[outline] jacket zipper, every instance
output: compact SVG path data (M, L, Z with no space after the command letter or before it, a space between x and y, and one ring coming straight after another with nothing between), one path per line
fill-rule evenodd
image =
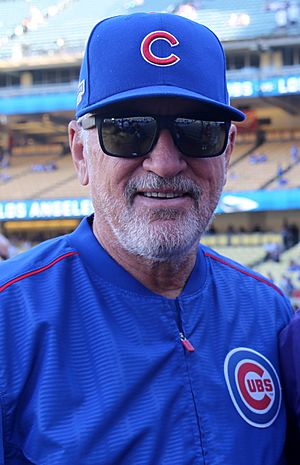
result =
M195 425L198 429L200 450L202 451L201 456L202 454L203 465L205 465L206 461L205 454L203 448L203 441L202 437L203 435L202 430L200 424L200 420L198 412L192 380L191 376L191 372L193 363L191 359L189 363L186 359L186 367L189 386L192 398L191 398L197 426ZM178 299L176 299L176 321L179 332L180 339L185 351L190 352L195 352L195 348L191 343L185 336L181 314L181 308L180 303Z
M196 350L195 349L191 343L186 337L184 333L182 321L181 316L181 310L180 305L177 299L176 300L176 318L177 326L179 330L179 336L182 344L185 350L189 352L193 352Z
M186 350L190 352L194 352L195 350L195 349L191 343L185 336L185 335L181 332L179 333L181 342L183 346Z

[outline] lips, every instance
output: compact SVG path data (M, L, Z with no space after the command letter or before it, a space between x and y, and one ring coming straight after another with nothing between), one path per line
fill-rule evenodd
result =
M192 180L181 175L178 175L171 178L163 178L158 176L153 173L148 173L147 175L130 179L127 184L124 191L125 197L130 205L133 205L134 199L138 197L156 200L169 200L182 199L188 197L197 202L201 195L200 187Z
M145 197L150 198L169 199L179 198L184 196L186 194L181 193L171 192L140 192L139 194Z

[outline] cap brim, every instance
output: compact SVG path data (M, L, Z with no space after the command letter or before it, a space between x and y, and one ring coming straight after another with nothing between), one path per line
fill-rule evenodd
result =
M242 121L246 118L245 114L239 110L229 105L224 104L183 88L172 86L152 86L129 90L106 98L98 102L92 103L77 113L77 117L83 116L85 114L110 105L142 98L165 97L183 98L183 99L192 101L195 103L199 103L199 110L212 118L216 118L221 120Z

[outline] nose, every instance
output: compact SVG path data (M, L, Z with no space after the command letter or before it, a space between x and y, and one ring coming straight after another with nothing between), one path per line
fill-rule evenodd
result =
M153 149L144 160L143 167L146 171L150 171L156 174L161 177L171 177L176 175L182 172L186 168L187 164L184 157L174 143L171 134L168 130L162 130L159 135L158 141L157 142Z

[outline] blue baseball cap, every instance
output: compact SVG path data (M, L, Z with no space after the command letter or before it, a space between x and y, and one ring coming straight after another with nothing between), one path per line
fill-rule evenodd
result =
M219 119L241 121L245 119L245 114L230 105L226 82L226 62L222 45L214 33L204 25L177 15L165 13L136 13L134 14L116 16L102 20L93 29L88 40L81 68L78 90L76 116L79 117L89 112L101 111L107 107L136 99L156 97L172 97L190 100L199 103L199 112L203 111Z

